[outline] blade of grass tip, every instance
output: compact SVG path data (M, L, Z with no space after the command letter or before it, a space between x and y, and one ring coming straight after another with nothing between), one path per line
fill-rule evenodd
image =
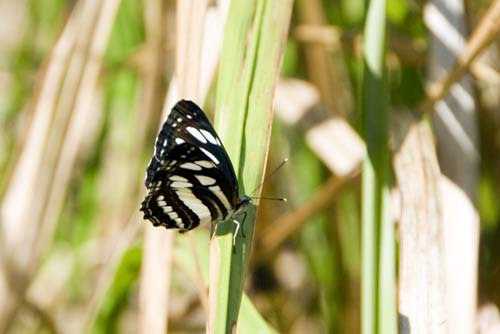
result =
M272 1L260 0L256 2L232 2L225 31L218 85L217 100L216 126L230 156L239 179L241 190L255 189L262 179L267 153L272 117L272 100L279 71L291 13L292 1ZM237 322L253 232L255 213L255 206L250 208L242 229L244 232L237 235L233 254L233 222L218 223L216 230L216 235L211 244L210 263L210 311L207 332L212 333L228 333L234 330ZM242 239L242 233L247 237Z
M368 153L363 165L363 173L362 244L363 269L362 282L362 333L396 333L397 327L395 300L394 233L388 207L390 198L388 185L389 179L388 126L388 114L386 108L386 97L384 83L384 75L386 4L386 0L372 0L369 5L364 34L364 62L362 104L364 134Z

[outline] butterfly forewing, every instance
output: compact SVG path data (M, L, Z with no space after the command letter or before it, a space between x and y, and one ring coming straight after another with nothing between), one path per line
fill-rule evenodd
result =
M145 218L150 220L154 225L162 225L168 228L179 228L181 232L192 229L202 223L224 220L231 216L238 204L238 187L234 170L227 154L215 131L201 109L192 102L183 100L176 104L162 128L155 143L155 152L148 166L145 183L148 193L141 206Z

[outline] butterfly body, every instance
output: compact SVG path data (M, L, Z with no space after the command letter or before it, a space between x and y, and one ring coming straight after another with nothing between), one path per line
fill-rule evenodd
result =
M144 214L144 219L148 219L156 226L163 226L167 228L176 228L183 232L190 230L201 224L228 220L245 209L251 202L250 196L238 196L238 184L234 169L225 149L217 134L201 109L194 102L182 100L175 105L163 126L156 140L154 154L148 166L145 183L147 194L141 205L141 210Z

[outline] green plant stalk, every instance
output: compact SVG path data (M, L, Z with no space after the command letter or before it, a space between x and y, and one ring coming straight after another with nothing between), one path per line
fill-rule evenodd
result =
M386 92L384 80L386 0L372 0L369 5L364 34L363 100L362 110L363 114L363 129L368 153L363 165L363 173L362 244L362 334L383 333L397 333L397 323L395 297L395 271L394 234L393 227L389 212L389 180L390 170L388 144L388 114L386 104Z
M361 334L374 334L376 331L376 318L377 304L376 300L377 258L377 249L376 247L378 239L377 234L377 223L374 218L376 214L375 210L377 206L376 201L374 179L374 169L370 161L366 158L363 164L362 179L362 266L361 289Z
M216 127L236 170L242 192L250 192L259 187L263 174L267 155L272 118L272 100L276 83L280 70L282 57L291 13L292 0L258 0L253 2L249 1L232 1L226 24L217 91L216 120ZM254 228L255 212L256 207L252 206L248 211L246 220L236 238L236 243L233 250L233 236L235 224L230 221L218 224L211 249L211 272L215 271L217 276L210 284L210 293L216 297L211 299L210 313L215 315L209 321L209 329L215 333L228 333L233 331L237 322Z
M250 333L275 334L278 332L273 329L259 313L246 294L243 293L238 320L240 327L238 334ZM183 271L189 278L192 281L199 279L196 274L196 265L188 238L178 238L174 250L174 257L178 263L181 263ZM192 233L195 239L196 251L198 257L204 286L208 286L209 278L208 269L209 257L208 246L206 242L208 234L206 230L193 230Z

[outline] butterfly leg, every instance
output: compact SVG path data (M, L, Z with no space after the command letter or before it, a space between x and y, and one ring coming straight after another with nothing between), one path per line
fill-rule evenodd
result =
M245 221L247 216L247 212L243 212L243 218L241 223L239 222L235 219L233 219L233 222L237 225L234 237L235 238L240 228L240 224L241 226L241 234L243 238L247 238L246 237L244 230L243 225Z
M233 221L236 225L236 227L233 238L233 250L235 245L237 235L240 228L240 224L241 225L236 219L233 219Z

